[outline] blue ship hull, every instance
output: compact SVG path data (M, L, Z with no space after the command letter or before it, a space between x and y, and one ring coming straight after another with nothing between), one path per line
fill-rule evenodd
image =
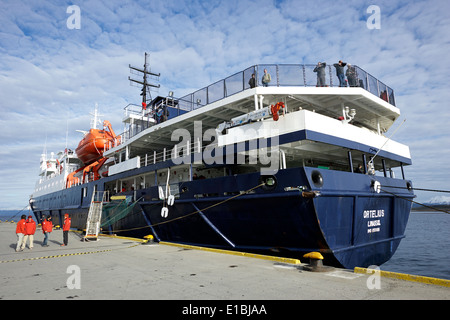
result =
M411 188L411 182L406 180L306 167L281 170L274 176L276 183L272 186L260 186L263 177L258 173L237 175L179 183L180 193L173 206L168 206L168 217L162 217L161 209L165 203L158 199L158 187L143 189L128 193L141 199L128 215L103 230L122 235L141 237L152 233L157 240L232 250L236 250L289 257L302 258L303 254L313 251L322 252L325 264L344 268L365 267L382 264L391 258L403 237L411 208L411 200L414 196ZM31 206L38 219L44 214L51 214L56 224L60 223L65 212L72 216L72 226L81 229L85 228L90 199L81 197L81 185L34 199ZM103 191L104 183L113 177L88 184L87 194L92 194L95 183L98 191ZM378 194L372 187L374 179L380 182L382 190ZM319 173L321 177L319 182L315 178Z

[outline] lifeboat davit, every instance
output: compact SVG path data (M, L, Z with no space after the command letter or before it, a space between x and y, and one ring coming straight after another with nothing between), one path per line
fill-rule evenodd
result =
M111 125L108 120L103 122L104 129L90 129L79 143L79 144L76 150L77 157L86 165L88 165L102 158L105 148L111 143L112 147L118 143L118 139L112 129ZM105 129L107 127L108 131Z

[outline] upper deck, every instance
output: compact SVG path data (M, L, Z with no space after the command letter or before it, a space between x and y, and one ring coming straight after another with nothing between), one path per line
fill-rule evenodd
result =
M317 65L289 64L271 64L269 65L255 65L228 77L218 81L202 89L198 90L179 99L180 109L190 111L199 108L237 93L251 88L250 83L253 74L255 74L255 87L263 87L262 78L265 68L271 76L271 81L267 87L317 87L317 73L313 71ZM389 87L362 69L357 66L349 66L352 76L347 80L348 87L358 87L366 90L376 96L381 98L395 107L394 91ZM325 66L325 87L339 87L339 81L336 75L335 68L331 65Z
M382 133L387 131L400 115L400 111L395 105L394 91L389 87L362 69L357 66L351 66L353 77L348 77L348 87L340 87L334 66L327 65L325 69L325 86L317 87L317 75L314 71L315 65L293 65L255 65L185 96L180 98L167 97L162 99L158 97L152 107L144 110L139 106L128 105L125 109L125 116L123 120L127 127L121 135L122 145L111 146L103 155L110 156L129 145L137 155L141 149L160 150L176 143L170 141L173 130L181 128L194 132L194 121L202 121L202 129L216 128L218 124L254 110L282 101L287 105L287 112L303 109L309 110L335 118L343 116L345 107L356 110L357 114L351 124ZM155 125L154 115L159 105L165 105L169 111L168 120ZM271 82L265 87L261 82L264 68L271 74ZM255 87L251 87L250 80L255 73Z

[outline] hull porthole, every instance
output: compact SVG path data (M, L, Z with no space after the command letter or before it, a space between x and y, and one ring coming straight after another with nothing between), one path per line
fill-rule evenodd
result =
M260 183L261 183L265 184L261 187L265 190L273 190L275 189L277 185L277 181L276 177L272 175L267 175L269 176L261 176L260 179Z
M319 171L315 170L316 171L312 171L311 176L312 181L316 188L317 187L322 187L324 183L323 177L321 173Z

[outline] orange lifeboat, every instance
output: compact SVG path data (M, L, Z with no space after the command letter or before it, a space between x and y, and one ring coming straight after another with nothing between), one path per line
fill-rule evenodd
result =
M109 145L110 141L113 146L118 143L118 139L112 129L111 125L108 121L104 121L103 126L109 130L102 129L91 129L83 138L80 142L76 150L77 157L86 165L88 165L102 158L105 147Z

